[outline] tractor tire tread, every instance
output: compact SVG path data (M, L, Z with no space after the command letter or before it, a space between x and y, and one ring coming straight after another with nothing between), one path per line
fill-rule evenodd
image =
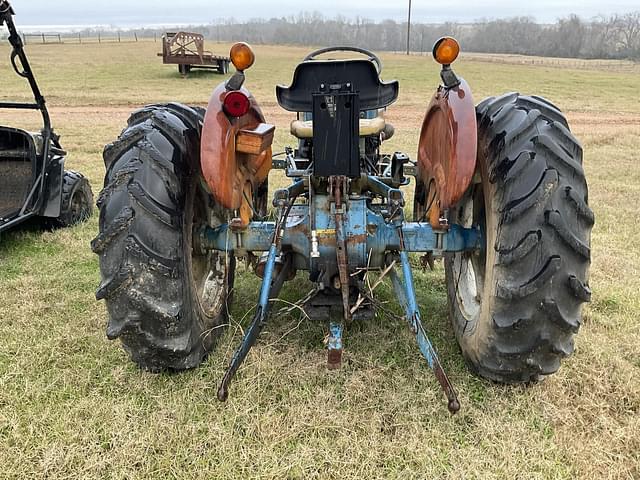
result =
M542 98L511 93L483 101L477 108L479 132L478 161L486 161L486 186L494 192L489 200L496 214L495 257L490 298L481 299L490 303L491 309L482 310L487 319L483 328L469 323L456 306L455 281L452 256L445 256L450 310L456 335L466 361L475 373L491 380L504 383L534 382L556 371L560 365L560 361L574 351L574 336L581 324L581 305L590 300L591 292L588 283L588 270L590 262L590 232L595 219L587 201L587 186L582 163L582 147L570 132L566 119L557 107Z
M186 281L182 223L186 181L198 165L193 165L201 129L203 113L186 106L171 103L148 106L132 113L127 126L118 139L105 147L104 158L107 171L104 188L97 202L101 208L100 232L92 242L92 250L99 255L103 281L95 294L97 298L106 300L109 317L107 336L111 339L119 338L132 360L142 368L152 372L189 369L200 364L212 346L214 335L205 335L205 325L195 312L193 295ZM224 308L217 323L227 312Z

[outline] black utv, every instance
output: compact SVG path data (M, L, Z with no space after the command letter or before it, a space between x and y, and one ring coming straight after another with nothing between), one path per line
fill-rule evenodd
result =
M25 53L22 40L16 29L13 19L14 12L8 1L2 0L0 4L0 25L6 25L8 32L8 40L12 47L10 61L16 73L27 80L34 96L34 103L0 101L0 109L11 109L39 111L42 115L43 125L39 132L31 132L7 126L0 126L0 233L30 218L38 218L49 224L62 227L73 225L88 218L92 212L93 196L89 183L85 177L79 173L64 169L66 153L59 144L59 138L53 131L44 98L39 89Z

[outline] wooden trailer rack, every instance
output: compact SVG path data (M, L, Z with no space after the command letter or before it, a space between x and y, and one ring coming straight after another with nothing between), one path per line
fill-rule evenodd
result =
M193 69L210 69L215 71L220 74L225 74L229 72L230 57L215 55L209 51L204 51L204 36L200 34L188 32L168 32L162 37L163 45L163 52L157 55L163 57L163 63L177 65L180 73L185 77Z

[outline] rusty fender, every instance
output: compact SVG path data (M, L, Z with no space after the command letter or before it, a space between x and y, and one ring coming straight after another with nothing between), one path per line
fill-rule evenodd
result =
M477 128L475 107L470 88L464 80L460 78L460 84L452 88L439 87L429 104L423 123L419 141L417 174L418 180L418 188L429 195L423 195L417 210L426 208L432 203L431 211L422 213L427 214L432 226L437 227L442 213L456 204L471 184L476 166L477 144ZM430 202L435 189L435 201Z
M266 121L256 99L244 88L240 89L250 100L250 110L240 118L228 118L223 109L223 101L227 91L223 82L214 91L207 108L203 128L201 147L201 167L204 178L216 200L223 207L229 209L240 209L246 201L244 197L248 193L249 198L258 186L266 179L271 168L271 141L257 154L236 151L236 138L240 131L256 129Z

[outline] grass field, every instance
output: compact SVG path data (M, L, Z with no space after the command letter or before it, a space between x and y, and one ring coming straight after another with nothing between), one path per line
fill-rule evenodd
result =
M591 304L586 307L575 353L555 375L532 387L504 387L473 377L464 366L448 321L443 271L415 275L423 317L461 398L462 412L451 418L442 395L402 319L380 316L368 323L354 325L346 334L346 359L342 371L327 372L322 342L326 328L293 315L274 317L233 384L229 403L222 405L215 400L217 385L256 296L258 282L240 267L232 324L202 368L179 375L151 375L135 368L118 344L106 341L106 309L93 298L99 279L97 259L88 246L97 231L97 217L75 229L46 232L23 229L2 236L0 243L0 478L494 478L499 479L640 478L640 238L637 226L640 215L640 100L640 68L572 69L570 64L529 65L489 62L471 55L460 59L455 69L472 85L476 100L510 90L547 96L564 110L585 151L585 165L596 222L592 237ZM68 166L88 174L96 195L103 179L102 147L120 133L130 111L144 104L174 100L205 106L219 76L202 72L182 80L173 67L163 67L155 54L160 44L32 45L28 51L69 157ZM385 77L400 79L401 97L388 114L398 133L386 148L414 154L423 111L438 81L438 69L428 58L384 55ZM261 101L268 118L278 126L277 147L290 143L287 125L292 116L275 106L274 83L289 83L295 63L307 52L301 48L257 47L257 64L249 71L247 85ZM28 93L5 61L0 68L3 98L25 98ZM0 123L34 125L36 121L2 111ZM283 298L292 301L307 293L306 285L286 287ZM380 292L383 301L394 300L388 287Z

